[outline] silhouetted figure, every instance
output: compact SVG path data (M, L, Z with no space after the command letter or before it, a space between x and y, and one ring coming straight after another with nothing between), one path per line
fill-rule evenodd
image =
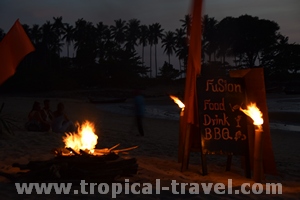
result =
M134 93L134 103L135 113L136 121L138 128L139 134L140 136L144 136L143 121L145 109L144 99L143 95L142 95L140 90L135 90Z
M42 110L39 102L34 102L33 106L31 110L28 115L28 121L25 125L26 129L29 131L49 131L51 127L51 123L43 119L42 115L41 114Z
M70 132L74 132L75 130L75 126L73 122L69 120L67 116L64 112L64 104L62 103L58 103L57 108L57 110L53 112L53 117L54 117L52 121L52 131L54 132L61 133Z
M50 100L46 99L44 101L44 106L42 110L41 114L44 120L49 122L51 123L53 119L54 118L53 113L50 108Z

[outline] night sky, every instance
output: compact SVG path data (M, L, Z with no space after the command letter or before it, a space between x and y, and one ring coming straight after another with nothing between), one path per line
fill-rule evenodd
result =
M53 17L63 17L63 22L73 25L78 19L82 18L87 21L92 22L95 26L98 22L102 22L107 25L114 25L114 20L120 19L127 20L135 18L141 21L141 24L149 25L156 22L160 23L165 31L175 31L176 28L180 28L182 24L179 20L184 18L185 15L190 13L190 8L192 4L192 0L38 0L0 0L0 28L2 28L6 33L18 17L21 23L31 25L36 24L42 25L47 21L54 22ZM261 19L265 19L275 21L280 27L280 33L289 37L289 43L296 43L300 44L300 0L208 0L204 0L203 9L203 15L206 14L210 17L213 17L219 21L228 16L238 17L245 14L253 16L257 16Z
M0 28L3 28L6 33L18 17L21 23L25 23L29 25L38 24L43 24L48 20L53 22L52 18L62 16L64 22L72 24L78 19L82 18L95 24L101 21L108 25L113 24L116 19L128 20L134 18L141 20L141 24L148 24L159 22L165 30L169 30L173 31L181 25L180 19L183 19L185 15L189 13L192 0L38 0L1 0L0 5ZM268 19L277 22L281 29L281 33L289 37L291 42L300 43L300 1L298 0L205 0L204 5L203 13L220 20L228 16L237 17L244 14L248 14L254 16L264 19Z

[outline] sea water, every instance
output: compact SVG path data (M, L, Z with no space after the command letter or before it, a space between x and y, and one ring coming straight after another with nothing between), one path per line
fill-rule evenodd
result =
M179 109L177 105L146 105L145 108L145 117L150 118L156 118L174 120L179 120L180 114L180 107ZM101 104L97 105L97 108L101 110L110 112L120 114L131 116L134 116L134 105L133 105L126 103L117 103L113 104Z
M145 117L150 118L155 118L173 120L179 120L180 116L180 108L175 104L166 104L162 105L158 104L151 104L145 106ZM102 104L97 105L97 108L101 110L124 115L130 116L134 116L134 106L132 102L126 102L122 103ZM280 111L284 113L287 112L300 112L300 98L298 103L293 102L285 103L287 102L281 103L282 99L280 100L272 99L267 101L269 112L276 111ZM277 129L291 131L296 131L296 132L300 131L300 124L289 123L275 122L270 121L269 125L271 129ZM286 101L290 101L295 100L292 98L287 98Z

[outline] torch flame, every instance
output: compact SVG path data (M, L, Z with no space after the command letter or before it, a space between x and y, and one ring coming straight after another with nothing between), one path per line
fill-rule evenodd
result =
M94 124L88 121L86 121L80 126L78 123L78 133L65 133L66 135L67 136L63 137L63 142L65 143L65 147L67 147L71 148L75 151L78 152L81 150L87 150L91 153L93 153L97 143L98 136L94 133L95 131Z
M179 100L180 99L175 96L171 95L170 94L170 98L173 99L173 100L179 107L180 108L183 110L184 110L185 105Z
M249 103L251 104L247 106L247 109L243 110L245 109L240 108L240 110L250 117L252 118L253 122L253 124L259 126L259 127L263 124L263 120L261 111L257 108L256 103Z

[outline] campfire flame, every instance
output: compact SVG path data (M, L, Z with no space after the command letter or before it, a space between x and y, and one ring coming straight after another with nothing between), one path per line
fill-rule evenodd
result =
M80 126L78 122L78 133L65 133L66 135L67 136L63 137L63 142L65 143L65 147L67 148L71 148L78 153L81 150L87 150L92 155L96 146L98 137L95 133L95 129L94 124L88 121L86 121Z
M254 125L258 126L259 129L261 129L261 126L263 123L262 113L256 105L256 103L249 103L251 104L247 106L247 109L243 110L245 109L240 108L240 110L250 117L252 118L253 122Z
M178 97L171 95L170 94L170 98L174 100L173 101L180 107L178 108L181 108L183 112L185 105L180 101Z

